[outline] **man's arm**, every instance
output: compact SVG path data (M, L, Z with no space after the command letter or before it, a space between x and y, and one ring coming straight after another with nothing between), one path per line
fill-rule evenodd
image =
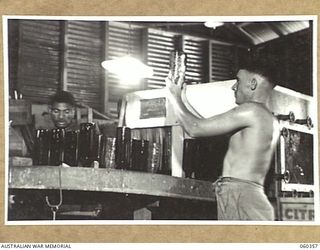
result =
M187 109L183 102L181 97L182 91L185 91L185 86L180 87L180 86L173 84L169 85L170 92L169 97L171 103L175 109L175 113L179 121L187 133L192 137L201 137L214 136L224 134L238 130L247 127L252 126L254 122L253 119L255 116L255 111L254 104L249 103L243 104L227 112L206 119L202 119L195 116Z

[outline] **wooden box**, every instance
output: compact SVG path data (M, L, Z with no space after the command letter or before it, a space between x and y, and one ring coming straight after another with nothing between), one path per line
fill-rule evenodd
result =
M22 100L9 100L9 120L11 120L13 126L18 125L24 125L31 124L32 122L31 103L30 101L20 99Z

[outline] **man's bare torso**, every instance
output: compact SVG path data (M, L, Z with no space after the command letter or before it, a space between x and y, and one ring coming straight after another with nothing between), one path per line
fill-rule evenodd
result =
M228 177L233 177L252 181L263 185L265 177L269 169L272 158L278 137L277 121L273 116L263 105L257 104L252 104L252 108L254 109L254 117L247 117L253 120L252 125L235 132L230 138L229 147L224 160L223 172L222 175Z

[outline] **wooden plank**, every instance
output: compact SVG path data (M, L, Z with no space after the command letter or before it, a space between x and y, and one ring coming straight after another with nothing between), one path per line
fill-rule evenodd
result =
M113 169L102 169L73 167L61 167L61 186L63 190L93 191L104 192L110 192L136 194L156 196L198 200L207 201L215 201L214 188L213 183L206 181L192 179L180 178L166 175ZM59 167L55 166L10 167L9 172L9 188L14 189L59 189Z

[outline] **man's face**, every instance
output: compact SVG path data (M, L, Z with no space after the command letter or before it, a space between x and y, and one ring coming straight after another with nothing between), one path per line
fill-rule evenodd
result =
M232 87L233 92L234 90L235 97L236 101L235 99L236 104L240 104L244 103L249 100L249 99L251 95L250 83L252 79L252 73L251 73L246 70L239 70L239 72L237 74L237 81Z
M75 110L73 106L67 103L54 103L51 108L51 117L54 123L57 128L66 128L71 125L73 119L75 114Z

